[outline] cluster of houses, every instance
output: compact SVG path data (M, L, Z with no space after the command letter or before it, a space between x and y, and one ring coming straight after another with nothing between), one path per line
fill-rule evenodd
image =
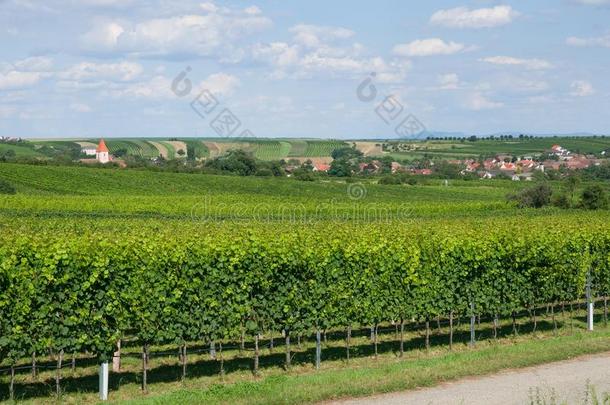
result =
M492 159L488 159L482 162L478 162L473 160L457 161L449 161L452 163L466 166L461 174L476 173L479 177L487 179L495 177L499 175L511 177L514 181L527 180L532 180L533 173L537 170L543 172L546 170L562 170L560 169L574 170L585 169L593 165L597 165L601 164L601 160L592 155L586 155L574 154L568 150L558 145L553 145L548 154L555 159L537 160L531 157L527 157L514 159L509 155L499 155Z
M410 168L397 162L391 162L391 173L408 173L420 175L430 175L433 173L432 169L420 169ZM382 171L382 163L378 160L373 160L369 162L362 162L358 164L360 174L380 174ZM332 166L327 163L320 163L312 162L313 170L315 172L328 172ZM289 165L284 168L289 174L300 166L297 165Z
M546 152L547 159L543 160L532 157L515 158L511 155L498 155L494 158L478 161L473 159L461 160L447 160L448 163L464 168L460 171L462 175L475 174L482 179L489 179L497 177L509 177L515 181L531 181L535 171L556 170L566 169L571 170L584 169L593 165L599 165L602 161L594 156L575 154L559 145L553 145L551 149ZM434 174L433 162L431 168L418 169L402 165L397 162L391 162L391 173L407 173L426 176ZM359 172L367 174L379 174L382 170L382 163L376 159L371 161L359 163ZM317 172L328 172L331 166L326 163L313 163L313 170Z

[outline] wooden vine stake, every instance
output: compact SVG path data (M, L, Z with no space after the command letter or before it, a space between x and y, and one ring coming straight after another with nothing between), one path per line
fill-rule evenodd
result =
M120 372L121 360L121 342L120 338L117 342L117 350L113 353L112 366L112 371L116 373Z
M452 350L453 348L453 340L454 328L453 324L454 318L454 314L453 310L451 310L449 316L449 349Z
M15 371L14 364L11 364L10 369L10 377L9 396L10 400L13 401L14 399L14 387Z
M402 357L403 357L404 353L404 320L401 316L400 323L400 352L399 356Z
M347 327L346 336L346 358L348 363L349 363L350 357L350 350L351 332L351 325Z
M255 347L254 348L254 361L253 372L256 377L258 375L259 367L259 335L257 332L254 337L254 343Z
M291 366L291 362L290 341L290 336L288 331L286 331L285 336L285 368L287 372L290 368Z
M182 364L182 379L183 383L186 379L187 367L187 346L185 341L182 346L181 350L182 350L181 356Z
M471 311L470 330L470 346L473 347L475 346L475 327L476 317L474 311L474 302L471 302L470 307Z
M148 392L147 387L147 380L148 358L148 345L144 343L142 351L142 390L145 394L146 393Z
M316 369L319 369L321 364L321 334L319 329L317 329L316 332L316 359L315 363Z

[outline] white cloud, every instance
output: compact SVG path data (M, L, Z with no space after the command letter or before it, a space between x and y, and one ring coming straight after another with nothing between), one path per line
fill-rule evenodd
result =
M24 89L32 87L37 84L43 79L51 76L50 71L53 63L50 58L42 57L31 57L11 63L0 63L0 90Z
M7 74L13 71L20 72L35 72L48 74L51 70L53 65L52 59L45 57L30 57L10 63L0 63L0 74Z
M506 65L521 66L527 69L532 70L544 70L552 68L553 66L550 62L540 59L523 59L506 56L494 56L480 59L480 61L493 64L500 65Z
M91 91L100 90L105 90L114 89L118 87L117 83L102 80L88 81L62 80L61 79L56 82L56 86L58 90L65 92Z
M209 76L200 84L200 87L206 89L210 91L215 95L219 95L226 96L231 95L241 84L240 79L232 75L220 72L222 73L216 73Z
M343 75L347 74L351 77L376 72L378 82L389 83L402 81L411 65L409 61L393 61L388 63L382 57L363 57L336 49L337 55L333 55L328 48L309 51L304 51L300 46L283 43L274 43L269 45L258 45L253 50L253 57L258 60L268 62L276 69L272 77L281 79L290 76L297 78L310 78L314 75L319 74Z
M13 65L16 70L30 72L47 72L51 70L53 65L52 59L47 57L31 57L16 61Z
M118 98L128 98L165 99L176 99L176 95L172 90L172 79L162 75L157 75L145 81L129 83L117 88L111 90L107 92L110 96ZM233 93L235 89L240 86L240 80L236 77L222 72L210 75L203 81L193 88L192 94L194 98L197 94L204 89L211 91L216 97L227 96Z
M364 47L357 43L341 43L353 36L354 32L344 28L306 25L301 25L294 26L290 31L294 34L293 43L281 42L274 42L267 44L258 44L252 47L251 54L256 61L268 63L275 69L270 76L277 79L289 77L298 78L309 78L321 74L339 75L352 78L373 72L377 72L377 81L385 83L394 83L403 81L410 66L410 62L397 60L388 62L381 57L365 56Z
M132 62L125 62L104 64L100 64L89 62L82 62L71 67L63 72L59 73L59 78L66 80L80 81L89 80L107 80L130 81L138 77L144 71L140 64Z
M274 42L269 44L258 44L254 46L252 52L255 59L268 61L272 64L281 69L289 67L298 64L300 58L299 53L299 47L295 45L289 45L288 43L280 42Z
M294 35L294 41L298 44L310 48L316 48L322 46L323 44L337 40L344 40L352 37L356 34L348 29L340 27L332 27L300 24L291 28L290 30Z
M117 49L119 37L125 32L125 29L119 24L115 22L108 22L106 23L98 23L89 31L81 37L81 42L86 49L90 49L96 51L100 50L105 51L111 51Z
M606 36L585 38L571 37L567 38L566 44L571 46L586 47L603 47L610 48L610 35L606 35Z
M164 76L159 75L143 82L132 83L118 89L114 89L107 92L112 96L118 98L135 98L158 99L171 99L176 97L172 90L171 91L172 80Z
M591 83L583 80L576 80L571 83L571 87L572 91L570 94L577 97L584 97L589 96L595 93L595 91Z
M501 108L504 104L500 102L496 102L489 100L486 96L479 92L476 92L471 95L467 101L466 107L472 110L478 111L483 110L487 110Z
M96 23L92 29L81 37L81 44L86 51L131 54L156 57L172 55L189 56L231 55L238 52L237 42L271 26L273 22L261 13L257 7L251 7L241 10L235 10L224 7L218 7L212 3L202 3L200 14L188 14L169 17L152 19L136 22L116 21Z
M503 5L490 8L483 8L471 10L466 7L459 7L451 9L446 9L437 11L431 16L430 21L433 24L453 28L488 28L502 26L510 23L520 14L511 8L511 6Z
M0 73L0 90L19 89L24 88L31 87L39 82L43 77L42 73L36 72L25 72L17 71L13 70L5 73Z
M459 76L455 73L448 73L450 74L445 74L437 76L437 80L440 89L445 90L453 90L458 89L460 81L459 80Z
M393 49L393 54L401 56L422 56L445 55L450 55L464 51L466 48L464 44L453 42L446 42L438 38L432 38L430 39L416 40L409 43L396 45Z

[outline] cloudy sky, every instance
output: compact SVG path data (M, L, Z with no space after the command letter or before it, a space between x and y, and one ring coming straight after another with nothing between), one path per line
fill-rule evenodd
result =
M464 1L409 2L398 0L359 1L279 0L216 2L153 0L0 0L0 135L34 137L215 136L209 124L225 107L241 122L240 131L248 129L257 137L314 137L337 138L394 137L394 123L411 114L431 131L456 131L479 134L513 131L532 133L610 132L610 0ZM198 114L192 107L193 100L198 101Z

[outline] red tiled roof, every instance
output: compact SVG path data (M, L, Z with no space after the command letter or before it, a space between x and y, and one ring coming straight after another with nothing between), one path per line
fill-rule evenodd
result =
M109 151L103 139L101 139L99 144L97 147L96 152L109 152Z

